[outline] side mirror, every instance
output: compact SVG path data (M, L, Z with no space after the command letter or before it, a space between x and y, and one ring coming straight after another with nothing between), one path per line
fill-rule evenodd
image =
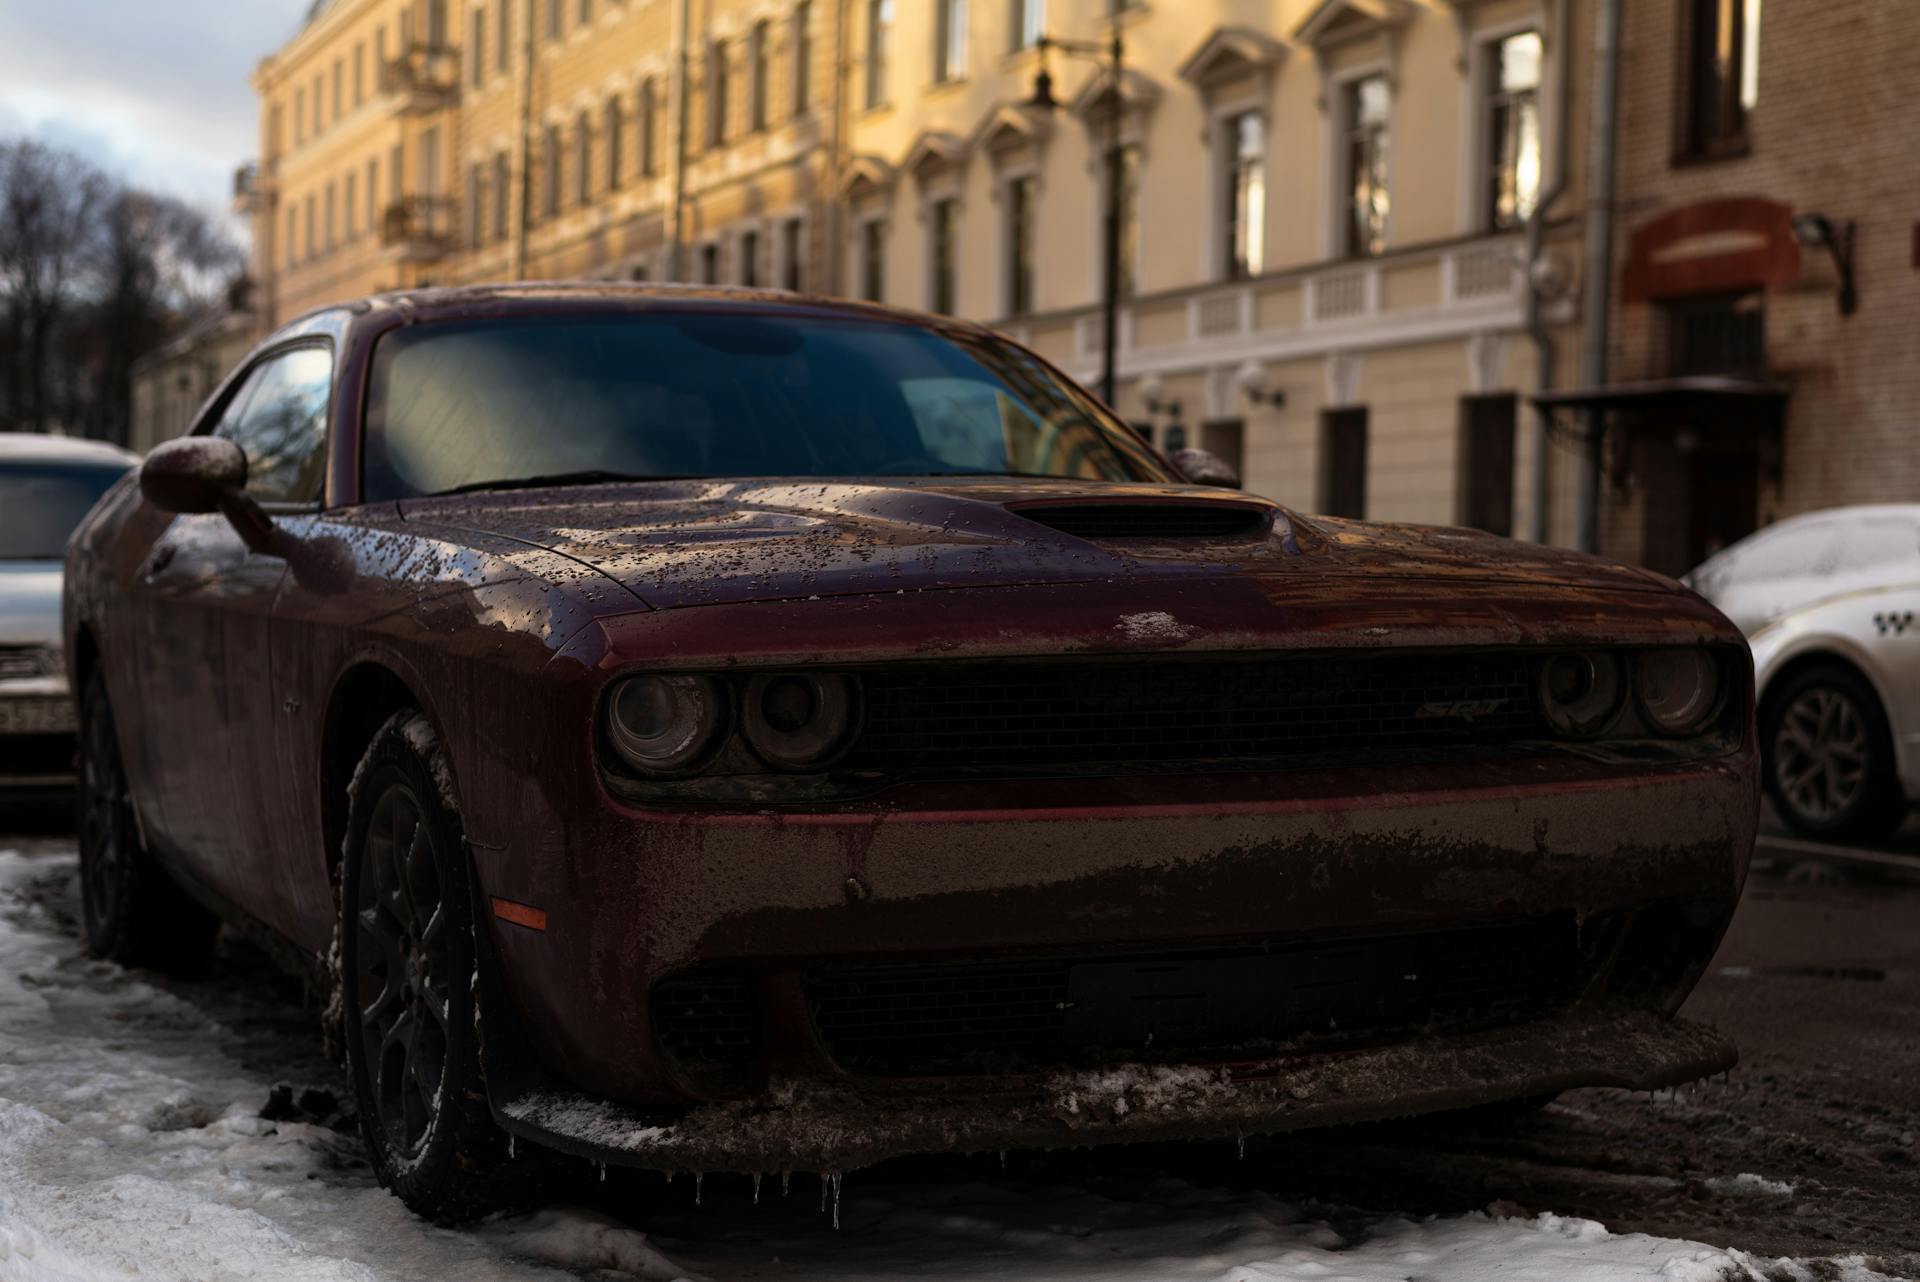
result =
M139 480L143 496L159 510L179 514L201 514L223 510L223 503L244 490L247 479L247 458L239 446L224 438L200 436L169 440L155 447L141 466Z
M1241 481L1234 469L1222 459L1208 451L1197 448L1186 448L1174 452L1169 458L1176 469L1190 482L1195 484L1231 488L1240 488Z

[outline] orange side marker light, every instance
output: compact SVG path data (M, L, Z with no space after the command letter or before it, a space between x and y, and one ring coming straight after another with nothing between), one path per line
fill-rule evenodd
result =
M536 931L544 932L547 927L547 912L542 909L495 897L491 901L494 914L500 919Z

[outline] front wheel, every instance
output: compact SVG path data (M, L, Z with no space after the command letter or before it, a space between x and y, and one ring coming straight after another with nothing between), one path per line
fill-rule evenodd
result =
M1816 838L1869 839L1885 834L1900 823L1906 808L1894 766L1891 732L1875 690L1853 670L1836 664L1820 664L1797 672L1769 702L1762 730L1767 788L1783 820L1801 834Z
M219 927L217 917L186 895L156 863L141 841L121 757L117 729L103 679L97 671L89 678L81 694L79 774L76 802L84 932L88 950L93 956L160 969L187 968L206 960Z
M341 884L340 979L346 1049L363 1131L377 1176L416 1213L442 1223L460 1222L496 1209L505 1202L508 1144L492 1120L480 1064L470 979L474 972L474 931L460 818L437 781L450 777L444 755L425 716L412 710L395 715L377 732L353 778Z

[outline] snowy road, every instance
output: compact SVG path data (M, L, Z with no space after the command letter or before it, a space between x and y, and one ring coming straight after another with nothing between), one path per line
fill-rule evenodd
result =
M816 1175L796 1175L785 1198L777 1181L713 1179L696 1191L691 1180L620 1174L577 1192L591 1207L553 1207L455 1233L421 1224L371 1182L356 1136L310 1121L261 1119L275 1080L338 1091L298 992L242 963L200 981L158 981L83 958L74 931L74 859L57 841L0 851L0 1281L58 1282L86 1279L495 1279L593 1277L963 1282L1280 1282L1341 1279L1433 1282L1802 1279L1866 1280L1894 1275L1873 1242L1841 1243L1833 1260L1769 1260L1708 1244L1630 1233L1496 1201L1491 1213L1387 1214L1288 1200L1271 1188L1298 1189L1303 1149L1254 1145L1240 1162L1225 1145L1160 1164L1134 1153L1064 1159L898 1163L846 1180L836 1230ZM1790 1185L1731 1170L1702 1187L1731 1206L1790 1200Z

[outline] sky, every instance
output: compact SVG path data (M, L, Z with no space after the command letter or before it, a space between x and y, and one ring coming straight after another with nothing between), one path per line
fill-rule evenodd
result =
M30 136L76 150L119 177L224 214L230 202L232 172L258 152L257 107L247 79L257 61L295 33L310 0L0 0L0 139Z

